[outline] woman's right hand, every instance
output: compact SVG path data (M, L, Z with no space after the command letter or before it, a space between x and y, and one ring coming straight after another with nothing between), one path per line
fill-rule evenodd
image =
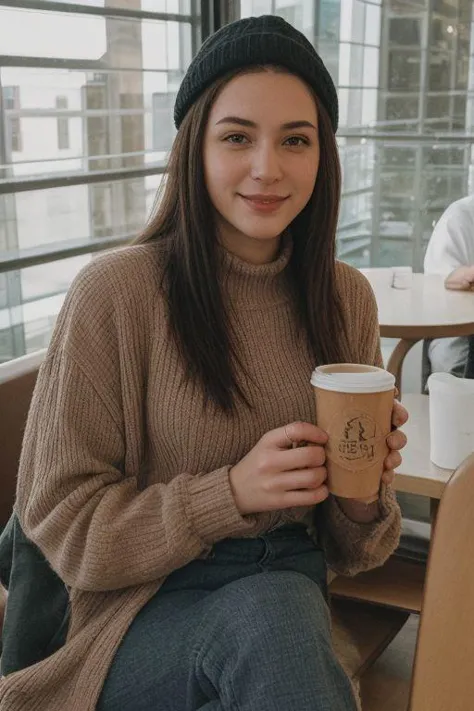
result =
M320 503L328 497L328 490L325 484L326 475L324 446L328 438L325 432L313 424L302 422L295 422L266 433L240 462L231 468L229 473L230 483L238 510L242 515L298 507L309 507ZM298 446L303 442L308 446ZM292 448L292 443L298 445Z

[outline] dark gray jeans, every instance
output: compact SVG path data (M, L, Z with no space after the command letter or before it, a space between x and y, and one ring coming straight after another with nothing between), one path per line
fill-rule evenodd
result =
M294 525L275 530L257 539L226 539L215 546L209 558L196 560L171 574L158 592L137 615L116 654L97 707L97 711L336 711L355 711L356 707L351 684L334 655L331 644L329 609L326 602L326 568L323 553L312 541L302 526Z

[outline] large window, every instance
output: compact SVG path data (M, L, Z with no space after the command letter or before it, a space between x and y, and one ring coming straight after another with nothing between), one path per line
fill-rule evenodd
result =
M473 0L331 0L241 0L242 16L270 13L290 18L321 53L338 88L341 120L338 135L344 176L343 197L338 235L340 257L358 266L410 265L421 271L424 252L434 224L449 203L472 192L472 168L474 64Z
M174 136L172 109L177 88L194 53L211 26L237 15L279 14L304 33L323 57L338 88L340 107L339 143L343 169L343 196L338 233L338 255L357 266L411 265L421 270L425 248L436 220L450 202L472 192L474 108L473 0L101 0L29 0L27 10L19 0L0 5L0 362L47 344L53 324L72 277L97 251L128 242L143 227L163 175L166 157Z
M200 41L200 4L190 0L76 0L72 2L30 2L26 10L18 0L0 8L0 362L46 345L66 291L78 270L100 249L110 248L130 240L144 226L163 173L165 160L174 136L172 106L178 85Z

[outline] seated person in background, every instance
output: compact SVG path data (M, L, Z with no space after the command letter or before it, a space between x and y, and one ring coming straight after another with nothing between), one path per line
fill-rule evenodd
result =
M442 275L446 277L446 287L451 288L467 289L474 285L474 195L461 199L451 204L443 214L436 225L430 240L425 256L424 267L425 273ZM435 339L429 344L428 353L432 372L449 372L460 377L464 377L468 355L468 338L464 337Z

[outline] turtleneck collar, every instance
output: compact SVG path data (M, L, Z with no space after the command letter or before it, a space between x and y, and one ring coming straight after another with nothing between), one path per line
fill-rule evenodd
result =
M282 241L281 247L277 256L272 262L261 264L255 264L247 262L223 248L220 249L221 255L222 283L232 302L244 307L253 308L257 307L261 308L289 299L288 285L285 270L289 263L292 252L292 243L290 237L285 237Z

